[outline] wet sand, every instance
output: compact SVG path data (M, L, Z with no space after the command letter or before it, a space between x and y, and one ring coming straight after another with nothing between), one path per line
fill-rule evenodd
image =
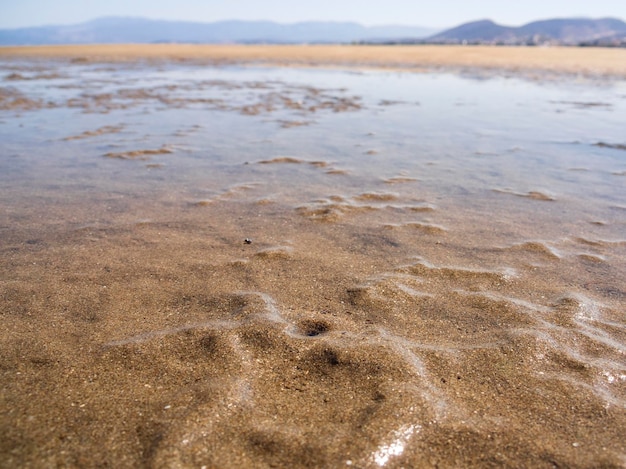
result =
M0 267L0 467L362 467L626 467L626 322L626 203L623 190L623 88L599 88L573 81L555 86L516 81L474 82L446 75L406 76L310 71L215 69L193 65L109 62L111 48L93 63L7 62L0 103L1 158Z

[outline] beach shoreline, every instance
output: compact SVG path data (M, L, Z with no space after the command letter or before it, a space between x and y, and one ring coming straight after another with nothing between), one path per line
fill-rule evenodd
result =
M6 46L0 48L0 59L66 59L77 63L126 62L138 60L193 61L215 64L252 64L268 66L385 69L419 71L426 71L454 69L470 69L524 74L535 72L621 79L626 78L626 49L555 47L461 46L415 45L208 45L183 44L99 44L91 45Z

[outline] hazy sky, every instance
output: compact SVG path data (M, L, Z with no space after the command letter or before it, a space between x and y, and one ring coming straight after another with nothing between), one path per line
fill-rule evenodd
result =
M440 27L448 27L472 20L488 18L507 25L519 25L533 20L557 17L604 17L609 16L626 19L626 0L311 0L307 1L287 0L0 0L0 28L11 28L49 24L72 24L103 16L139 16L158 19L170 19L208 22L226 19L258 20L263 19L281 22L291 22L311 20L355 21L366 25L401 24Z

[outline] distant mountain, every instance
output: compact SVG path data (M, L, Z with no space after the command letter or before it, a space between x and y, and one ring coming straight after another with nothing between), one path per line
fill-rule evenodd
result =
M485 20L468 23L459 26L439 33L424 40L424 42L453 44L462 43L540 44L549 43L568 45L615 45L626 44L626 23L618 19L611 18L595 19L576 18L572 19L553 19L533 22L520 27L510 27L499 25L489 20Z
M343 22L306 22L290 24L281 24L268 21L224 21L209 23L152 20L140 18L106 17L80 24L67 26L49 26L0 30L0 45L78 44L93 43L146 43L169 42L196 43L339 43L425 37L438 31L431 28L404 26L393 26L366 27L357 23Z

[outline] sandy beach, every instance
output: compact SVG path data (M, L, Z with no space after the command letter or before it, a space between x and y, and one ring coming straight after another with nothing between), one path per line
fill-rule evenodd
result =
M0 48L0 448L0 467L100 467L193 468L626 467L626 319L626 207L623 121L626 116L626 50L561 48L115 45Z
M35 46L0 47L0 57L45 58L59 58L89 61L131 61L139 59L158 60L184 60L207 61L222 63L247 63L286 66L307 66L385 68L412 70L429 70L442 68L492 70L504 70L512 73L533 72L562 73L595 77L600 76L626 78L626 50L617 48L516 47L462 46L362 46L328 45L198 45L172 44L145 45L117 45Z

